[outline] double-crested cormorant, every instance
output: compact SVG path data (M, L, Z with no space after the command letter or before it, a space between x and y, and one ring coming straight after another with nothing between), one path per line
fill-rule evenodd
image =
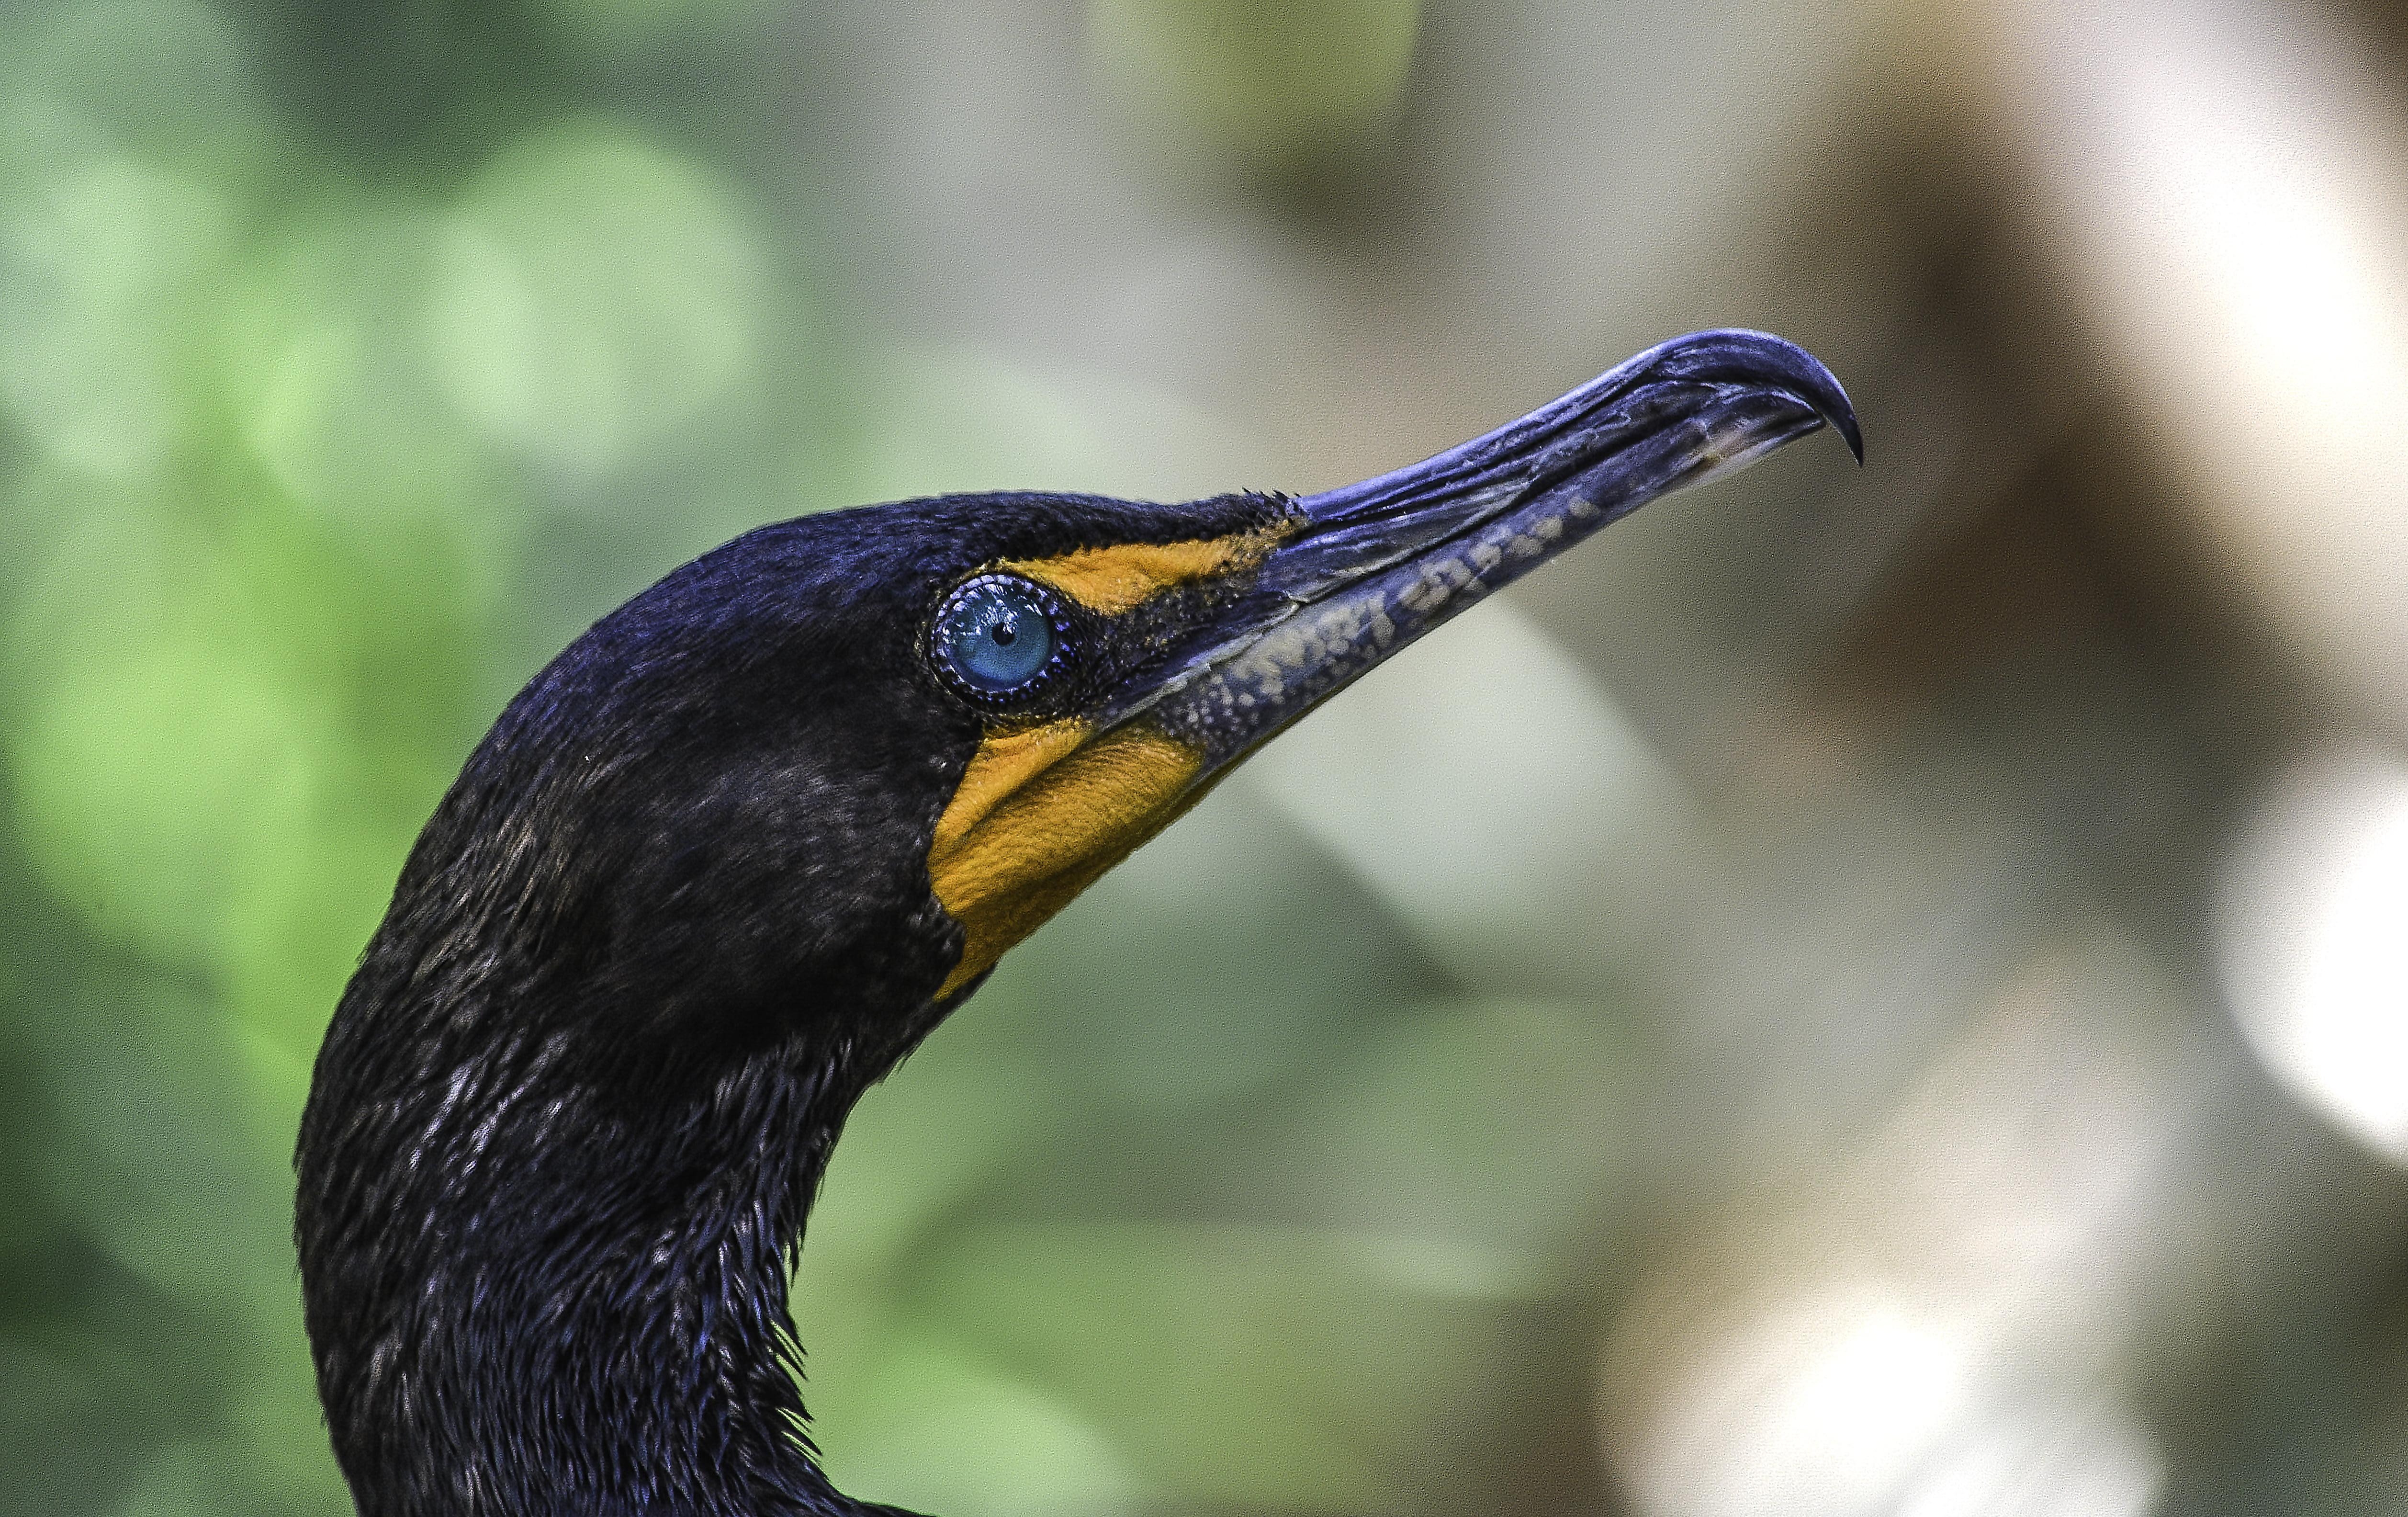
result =
M296 1232L308 1333L335 1451L364 1517L846 1517L873 1510L831 1488L805 1439L787 1299L789 1272L826 1158L853 1103L980 985L999 956L1310 707L1469 603L1654 497L1749 461L1828 422L1862 451L1842 389L1808 354L1764 334L1714 331L1659 346L1516 423L1420 465L1313 497L1241 494L1169 506L1044 493L944 497L812 516L759 528L683 566L602 619L528 684L476 749L420 837L324 1040L299 1136Z

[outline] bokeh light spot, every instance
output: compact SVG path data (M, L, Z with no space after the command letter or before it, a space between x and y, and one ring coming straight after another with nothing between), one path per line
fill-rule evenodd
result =
M2276 1077L2338 1127L2397 1163L2408 1163L2408 766L2390 755L2329 753L2299 764L2280 782L2243 836L2224 879L2221 933L2224 975L2232 1008L2251 1044Z
M32 853L52 885L107 934L167 961L191 965L210 963L226 927L228 902L264 861L293 852L317 796L331 734L324 715L295 694L275 670L222 642L170 632L80 650L15 737L22 820Z
M191 322L230 233L228 217L216 196L201 185L122 157L63 169L37 192L12 200L0 225L0 395L21 425L63 462L99 473L124 477L157 464L182 423L188 399L178 383Z
M729 192L700 168L613 128L565 126L539 134L505 152L469 188L443 238L425 325L437 371L451 400L485 430L574 484L594 484L624 468L730 396L754 368L761 276L758 240Z
M418 316L428 289L438 231L433 217L407 202L344 205L331 213L307 219L256 261L231 302L226 364L240 398L242 438L284 490L311 507L338 516L441 518L474 528L492 513L494 488L486 444L445 400L418 336Z

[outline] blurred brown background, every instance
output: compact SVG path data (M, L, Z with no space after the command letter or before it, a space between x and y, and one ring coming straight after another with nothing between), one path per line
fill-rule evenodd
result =
M2408 1511L2408 21L2372 1L1710 0L1692 6L1388 0L914 0L792 7L767 0L14 0L0 28L0 1511L141 1515L344 1511L307 1380L289 1249L289 1140L318 1033L420 819L509 691L584 623L681 558L763 519L940 489L1044 485L1155 497L1335 484L1457 442L1681 330L1750 325L1804 342L1851 385L1871 449L1861 472L1818 439L1728 484L1657 505L1383 670L1282 742L1029 945L855 1120L813 1229L800 1300L821 1444L847 1490L953 1517L1272 1512L2024 1517Z

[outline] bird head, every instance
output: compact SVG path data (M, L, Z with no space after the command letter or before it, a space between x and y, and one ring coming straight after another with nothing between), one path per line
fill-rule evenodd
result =
M1027 934L1285 726L1427 630L1651 498L1740 466L1828 422L1858 446L1848 401L1827 369L1780 339L1723 331L1667 343L1502 429L1413 467L1312 497L1241 494L1169 506L1039 493L947 497L828 513L762 527L677 569L581 635L508 706L424 829L322 1045L299 1139L296 1226L308 1322L335 1446L364 1511L845 1511L800 1445L783 1273L845 1111Z

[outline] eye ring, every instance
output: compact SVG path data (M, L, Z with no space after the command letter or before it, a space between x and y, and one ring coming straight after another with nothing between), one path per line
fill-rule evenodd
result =
M1001 710L1025 706L1054 685L1069 660L1074 626L1063 600L1048 587L1016 574L989 571L966 580L945 595L931 620L925 641L929 660L948 686L982 709Z

